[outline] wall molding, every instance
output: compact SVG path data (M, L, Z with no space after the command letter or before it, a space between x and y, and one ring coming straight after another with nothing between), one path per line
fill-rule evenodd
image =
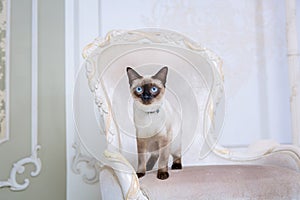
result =
M299 57L298 37L297 30L297 5L296 0L286 0L286 27L287 49L288 53L287 57L288 61L289 81L290 87L290 105L292 125L292 137L294 145L300 145L300 127L299 123L300 117L300 102L299 104L300 96L299 92L300 90L300 75L299 64L300 66Z
M31 37L32 41L32 48L31 52L32 56L31 71L31 78L32 76L31 83L31 154L27 157L22 158L13 164L13 166L11 170L10 175L8 179L4 181L0 181L0 188L7 187L13 191L19 191L24 190L30 185L30 181L27 177L22 184L17 181L17 175L23 174L25 171L25 165L31 164L36 168L29 174L33 177L38 176L41 170L42 165L39 157L38 156L38 150L42 147L38 143L38 0L32 0L32 33Z
M94 184L98 182L99 182L99 176L101 169L104 165L102 164L96 159L91 156L89 156L82 152L80 142L75 142L73 146L76 152L74 157L73 158L72 166L72 170L74 173L82 176L82 179L85 183L90 184ZM84 169L82 173L81 169L80 171L81 167L85 167L82 169ZM79 166L82 164L83 164L83 166Z
M4 0L4 6L3 6L5 17L5 25L1 24L5 26L5 38L4 37L5 43L5 63L3 67L5 68L5 81L4 79L5 88L3 89L4 97L5 98L1 99L1 104L3 100L4 109L0 111L4 111L3 117L1 117L1 123L0 128L1 126L0 140L0 144L1 144L9 140L9 89L9 83L10 59L10 10L11 4L10 0ZM2 130L5 129L4 131Z
M66 51L66 78L65 76L66 84L66 106L67 132L66 136L67 142L67 158L68 156L67 164L68 168L67 173L67 199L71 199L72 196L71 191L73 188L74 181L77 175L82 180L81 187L85 185L88 187L99 182L99 174L100 168L99 162L84 150L76 132L76 127L74 123L74 119L73 100L75 83L78 71L80 71L81 63L83 61L82 54L82 49L86 45L86 41L82 47L83 43L84 35L81 31L83 25L84 17L83 11L81 5L82 2L78 0L66 0ZM93 30L93 34L100 35L102 23L101 18L101 0L93 0L89 2L98 13L93 13L93 17L90 22L95 28Z

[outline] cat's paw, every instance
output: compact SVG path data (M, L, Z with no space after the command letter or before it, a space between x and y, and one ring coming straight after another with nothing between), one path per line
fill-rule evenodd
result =
M157 178L163 180L167 179L169 177L169 173L168 172L164 172L158 171L157 174Z
M173 163L171 169L173 170L177 170L182 169L182 164L180 163Z
M140 178L144 176L145 174L145 172L142 173L140 172L135 173L137 174L138 178Z

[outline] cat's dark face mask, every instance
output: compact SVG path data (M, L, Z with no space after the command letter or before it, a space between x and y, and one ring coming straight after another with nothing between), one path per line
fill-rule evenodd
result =
M134 93L135 96L140 99L143 104L148 105L155 101L155 99L158 95L159 96L161 89L160 87L154 84L150 83L149 83L147 84L146 84L139 86L136 87Z
M164 95L165 91L165 87L168 70L168 68L166 67L161 68L156 74L150 77L151 76L144 77L137 73L136 71L129 67L126 68L130 87L132 96L133 97L135 101L139 101L141 103L145 105L149 105L157 103L161 101Z

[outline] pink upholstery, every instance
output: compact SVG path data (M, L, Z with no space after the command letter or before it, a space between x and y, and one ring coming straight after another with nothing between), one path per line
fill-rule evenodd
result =
M260 199L264 200L289 199L300 199L300 173L286 168L270 166L248 165L215 165L213 166L208 166L186 167L182 170L170 170L170 177L166 180L160 180L156 178L156 173L154 172L149 173L140 180L141 187L144 193L152 200L173 200L178 199L183 200L189 200L206 199L211 200L218 199L223 200L230 199Z

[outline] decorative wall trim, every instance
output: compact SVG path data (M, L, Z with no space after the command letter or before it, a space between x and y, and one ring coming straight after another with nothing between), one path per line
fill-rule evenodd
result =
M38 158L38 150L40 149L40 145L38 145L38 85L38 0L32 0L32 60L32 64L31 68L32 74L32 78L31 83L32 87L31 92L32 90L31 97L31 108L32 106L31 115L31 153L28 157L22 158L15 163L12 168L10 173L10 177L5 181L0 181L0 187L9 187L11 190L16 191L25 190L29 186L30 182L28 178L25 179L23 183L17 183L17 175L23 174L25 171L25 165L29 164L34 165L35 169L29 174L33 177L39 175L42 166L40 158Z
M286 29L288 57L289 76L290 92L290 105L292 124L292 137L294 145L300 145L300 127L299 123L300 117L300 93L299 95L300 87L300 73L299 64L300 66L299 57L298 37L297 30L297 19L296 15L297 11L296 0L286 0Z
M76 152L75 154L76 154L73 158L72 166L72 170L75 174L82 175L82 178L85 183L90 184L94 184L98 182L99 182L99 175L100 171L103 166L103 165L94 158L83 153L82 153L79 142L75 142L73 146ZM81 164L85 164L83 172L81 172L79 165ZM92 175L88 175L87 171L88 172L92 171Z
M0 13L1 15L2 20L0 20L1 42L0 40L1 46L1 51L0 56L1 54L0 62L1 60L0 66L1 78L0 76L1 84L0 103L1 103L0 107L1 111L0 116L0 144L5 142L9 140L9 66L10 66L9 62L10 54L9 56L10 50L10 0L1 0L2 9Z
M10 112L9 114L10 108L10 85L10 35L11 27L10 29L11 23L11 0L7 0L7 14L6 29L7 27L6 36L6 55L5 78L6 100L5 104L6 104L5 110L6 122L6 131L7 137L9 140L9 135L10 131L9 124Z
M76 133L75 126L73 119L73 100L75 80L77 70L80 69L82 48L81 50L80 45L80 41L82 38L80 31L81 26L80 21L82 15L80 15L80 0L66 0L66 7L71 9L66 9L66 19L69 23L66 23L66 68L66 97L67 113L66 111L67 119L67 155L70 155L71 157L68 161L68 169L71 169L73 171L67 173L73 173L77 175L80 175L84 183L91 185L99 182L99 175L101 167L103 167L96 159L91 156L83 149L79 139ZM97 6L98 12L98 18L96 26L97 26L98 35L101 35L102 20L101 13L101 8L102 4L101 0L97 0L93 1L93 6ZM71 185L71 178L67 178L68 185ZM74 76L70 76L71 73ZM69 190L69 187L66 189Z
M102 7L102 0L98 0L98 36L100 37L101 36L102 28L102 11L101 13Z

